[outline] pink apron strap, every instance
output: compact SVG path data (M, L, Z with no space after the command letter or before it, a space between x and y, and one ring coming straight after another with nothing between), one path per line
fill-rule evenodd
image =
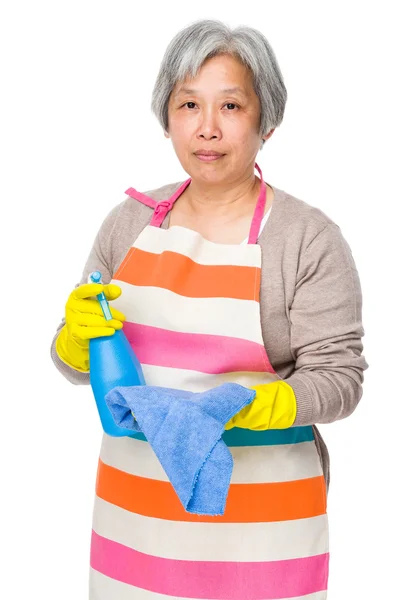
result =
M256 244L258 239L262 220L264 215L265 208L266 202L266 185L263 179L262 171L261 170L257 163L254 164L259 173L261 178L261 185L260 192L256 206L251 224L250 231L248 239L248 244Z
M151 220L149 224L156 227L160 227L166 216L171 209L174 203L191 182L191 177L180 186L168 200L159 202L156 204L154 212Z
M154 208L156 207L157 203L155 200L146 195L141 193L134 189L135 188L130 187L125 191L125 195L126 194L133 198L149 207Z
M150 225L160 227L165 217L170 210L174 203L190 183L191 181L191 177L180 186L168 200L159 202L148 196L139 192L132 187L126 190L126 194L149 207L154 209L153 215L151 220Z

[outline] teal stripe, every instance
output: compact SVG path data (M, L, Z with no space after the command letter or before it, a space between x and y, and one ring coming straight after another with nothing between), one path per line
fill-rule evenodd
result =
M276 445L295 444L314 440L314 434L311 426L295 427L280 430L272 429L260 431L239 428L235 428L224 432L222 438L228 446L257 446Z
M279 430L274 429L262 431L248 430L250 429L235 428L224 432L222 436L224 442L230 447L243 446L255 446L278 445L295 444L305 442L314 441L314 434L311 426L293 427L287 429ZM130 437L144 441L148 441L143 433L136 433L129 436Z

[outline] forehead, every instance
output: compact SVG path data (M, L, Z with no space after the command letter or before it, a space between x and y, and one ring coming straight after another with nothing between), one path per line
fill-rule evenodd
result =
M206 60L202 65L198 73L194 78L188 77L183 81L176 83L173 89L173 96L200 93L205 91L239 95L250 97L253 93L253 87L252 74L250 70L238 60L231 56L225 55L220 55Z

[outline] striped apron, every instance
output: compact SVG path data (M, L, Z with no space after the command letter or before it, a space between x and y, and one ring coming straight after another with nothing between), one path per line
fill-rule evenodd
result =
M223 439L232 454L234 466L224 515L217 517L196 515L185 511L150 445L141 433L119 438L103 435L97 475L90 560L90 600L155 600L168 597L219 600L299 599L304 600L326 600L328 574L328 527L326 509L326 486L311 426L276 430L257 431L236 428L223 432ZM190 183L191 178L184 182L169 200L158 203L131 188L126 192L133 198L154 208L152 220L137 237L111 281L122 288L122 295L112 304L128 317L123 329L141 363L147 384L200 392L230 381L248 387L281 379L271 365L264 347L260 317L261 250L257 240L266 200L266 187L259 166L255 165L261 176L261 188L246 245L211 243L195 231L179 226L164 229L160 226L173 204Z

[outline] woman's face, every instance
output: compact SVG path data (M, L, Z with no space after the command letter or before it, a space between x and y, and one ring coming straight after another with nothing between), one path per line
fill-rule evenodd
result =
M183 168L193 179L212 184L236 182L246 177L247 173L251 174L255 158L261 145L260 126L260 102L254 91L251 72L232 56L222 55L213 57L205 62L196 78L187 80L175 86L169 100L168 115L169 131L164 135L171 138L174 149ZM213 159L199 154L211 151L218 152L219 156ZM264 138L267 139L272 135L272 131Z

